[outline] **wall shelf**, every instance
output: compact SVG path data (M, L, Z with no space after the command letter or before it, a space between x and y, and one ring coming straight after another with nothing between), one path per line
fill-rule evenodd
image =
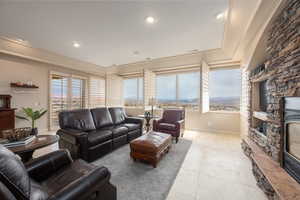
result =
M265 112L258 111L254 111L253 113L253 117L256 117L254 118L259 119L263 121L269 121L268 114Z
M251 130L261 137L265 139L267 139L267 136L266 135L255 128L251 128Z
M272 71L266 72L260 73L260 74L253 77L253 79L252 77L250 81L253 83L256 83L264 81L271 78L275 75L276 71L274 70Z
M39 87L35 85L30 85L26 84L20 85L16 83L12 83L9 85L13 88L21 88L25 89L23 88L30 89L38 89Z
M280 122L269 118L268 114L266 112L258 111L254 111L252 116L256 119L267 122L270 122L276 124L280 124Z

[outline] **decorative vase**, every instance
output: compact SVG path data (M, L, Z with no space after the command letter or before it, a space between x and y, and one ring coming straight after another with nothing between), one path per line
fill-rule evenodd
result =
M38 133L38 129L36 128L32 128L31 135L35 135L35 137Z

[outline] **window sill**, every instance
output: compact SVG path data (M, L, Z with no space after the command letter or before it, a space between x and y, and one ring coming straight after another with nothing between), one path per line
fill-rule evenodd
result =
M208 111L208 113L224 114L240 114L240 111Z

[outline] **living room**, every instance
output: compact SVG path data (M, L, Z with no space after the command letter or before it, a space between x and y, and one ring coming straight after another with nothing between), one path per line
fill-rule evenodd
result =
M300 101L300 2L296 0L205 0L195 1L171 0L115 1L95 0L91 1L9 0L0 0L0 177L0 199L10 200L21 199L55 199L156 200L249 199L253 200L276 199L300 199L300 141L299 137Z

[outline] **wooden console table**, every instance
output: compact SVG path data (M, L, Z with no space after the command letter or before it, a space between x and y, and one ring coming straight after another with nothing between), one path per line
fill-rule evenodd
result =
M55 135L40 135L35 137L37 138L35 139L30 143L26 145L22 146L12 147L8 147L8 149L15 153L19 155L24 163L27 162L32 159L32 156L35 150L48 146L57 142L58 142L59 138L59 136Z

